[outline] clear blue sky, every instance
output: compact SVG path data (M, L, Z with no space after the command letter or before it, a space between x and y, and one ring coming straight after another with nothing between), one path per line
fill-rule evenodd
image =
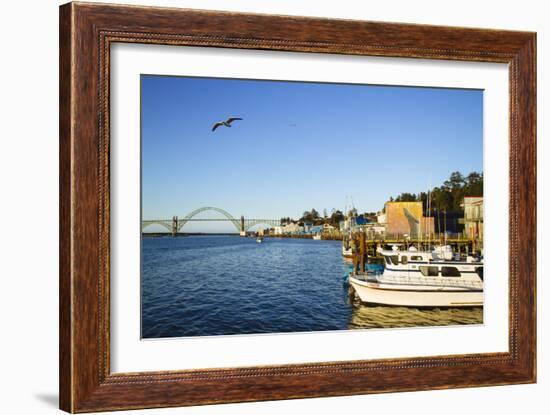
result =
M475 90L244 80L157 76L143 75L141 80L142 136L142 218L168 218L174 215L183 216L201 206L215 206L226 210L235 216L260 218L300 217L304 210L342 209L351 196L358 211L379 211L387 199L402 192L416 193L441 184L453 171L470 172L483 170L483 91ZM243 117L243 121L234 121L232 128L221 127L212 133L212 124L231 116ZM209 230L232 230L219 223L208 226Z

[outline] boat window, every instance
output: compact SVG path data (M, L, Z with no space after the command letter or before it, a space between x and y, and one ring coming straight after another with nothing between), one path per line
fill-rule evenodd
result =
M439 272L438 267L434 266L420 266L419 268L423 276L438 276Z
M411 256L411 260L414 261L422 261L422 256Z
M391 262L389 257L387 256L383 257L385 258L385 261L387 265L391 265Z
M398 265L399 263L399 259L397 255L394 255L390 256L391 261L393 265Z
M403 264L407 264L408 260L408 258L405 254L404 256L401 256L401 263Z
M477 267L476 266L475 271L482 281L483 279L483 267Z
M446 266L442 266L441 269L441 275L444 277L460 277L461 275L460 271L455 267Z

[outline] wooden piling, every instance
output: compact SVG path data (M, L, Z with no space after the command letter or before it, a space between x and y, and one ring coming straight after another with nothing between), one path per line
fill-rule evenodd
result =
M360 244L359 248L360 258L360 272L363 273L365 272L366 242L366 236L364 232L360 232Z

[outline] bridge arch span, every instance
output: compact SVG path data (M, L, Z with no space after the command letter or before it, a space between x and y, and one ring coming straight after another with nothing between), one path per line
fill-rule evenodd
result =
M264 225L268 227L269 228L271 228L275 226L280 226L280 220L262 219L255 220L253 219L251 220L246 220L245 223L245 231L248 231L247 232L252 228L257 225Z
M155 225L159 225L164 228L169 232L173 230L172 227L172 222L168 220L146 220L142 221L142 231L149 226Z
M178 232L187 224L190 219L199 214L206 211L213 211L221 214L227 218L234 225L238 232L242 231L241 230L241 225L240 220L235 218L228 212L220 208L214 207L202 207L194 210L178 221L178 225L177 228Z

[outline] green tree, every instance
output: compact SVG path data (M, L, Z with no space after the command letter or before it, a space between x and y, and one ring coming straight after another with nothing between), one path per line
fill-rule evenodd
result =
M313 221L313 217L310 211L305 211L302 215L301 219L300 217L300 222L306 222L310 223Z
M472 172L465 176L461 173L456 171L451 173L450 177L439 187L435 187L429 192L421 192L416 195L411 193L402 193L395 198L396 201L422 201L424 212L426 212L428 205L428 195L429 197L431 211L437 210L442 211L454 211L461 210L461 205L465 196L483 196L483 174L478 172ZM395 200L390 197L390 201Z
M396 197L395 201L402 202L408 202L417 201L417 197L415 194L409 193L405 192L407 193L402 193Z
M448 181L447 179L443 184L444 186L453 190L459 189L463 188L466 183L464 176L463 176L460 172L456 171L452 173Z
M299 223L311 223L315 225L321 224L322 220L318 212L314 208L310 210L312 211L305 211L302 216L299 220Z
M483 196L483 174L476 172L471 172L466 178L466 196Z
M340 222L341 220L342 222L345 218L343 213L339 210L334 210L331 215L329 219L329 223L333 226L338 227Z

